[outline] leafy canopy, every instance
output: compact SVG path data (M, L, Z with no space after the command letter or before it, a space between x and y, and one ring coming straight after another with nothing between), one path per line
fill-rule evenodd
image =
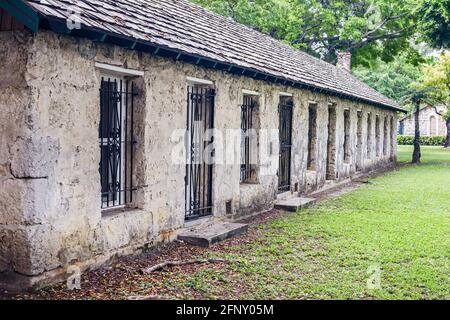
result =
M379 58L373 68L367 68L359 65L352 70L355 76L373 88L390 98L400 103L403 101L404 97L412 94L413 90L410 86L413 82L418 81L421 73L419 65L410 64L408 54L401 54L394 61L386 63Z
M439 104L447 106L449 110L444 117L447 119L450 117L450 52L448 51L442 53L438 60L432 64L423 65L421 77L412 86L413 88L427 92L427 99L434 104Z
M450 48L450 0L418 0L413 14L417 16L418 24L418 31L421 36L421 39L434 48Z
M337 50L352 51L356 54L356 63L364 63L377 57L387 60L409 46L406 35L410 35L413 30L414 20L410 18L411 8L404 5L404 1L390 0L338 0L332 1L324 0L192 0L220 14L231 17L238 22L251 26L260 31L282 40L330 62L335 62Z
M392 61L399 53L411 50L411 39L425 40L434 47L448 47L450 7L450 0L292 0L190 0L222 15L230 17L239 22L247 25L330 62L336 62L336 50L350 51L354 54L353 64L371 66L379 59L386 62ZM421 32L420 38L417 32Z

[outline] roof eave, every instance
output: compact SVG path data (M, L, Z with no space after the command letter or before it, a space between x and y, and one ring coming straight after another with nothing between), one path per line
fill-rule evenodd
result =
M37 12L26 3L22 1L12 0L2 0L0 3L0 8L3 9L33 32L37 32L39 28L39 16Z

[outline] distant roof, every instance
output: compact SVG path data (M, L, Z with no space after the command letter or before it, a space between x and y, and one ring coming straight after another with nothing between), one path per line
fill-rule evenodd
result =
M416 112L410 112L410 113L403 117L398 120L400 122L404 121L412 117L415 113ZM440 105L435 108L441 113L445 113L447 111L447 107L445 106ZM422 107L419 109L419 112L421 112L426 109L431 108L433 108L434 110L435 107L431 105L427 105ZM441 116L437 113L436 114L437 116Z
M399 111L405 111L395 102L370 87L352 75L326 62L316 58L230 19L215 14L185 0L20 0L30 6L39 18L39 28L48 28L54 31L64 32L63 28L74 9L81 13L81 30L72 30L72 35L89 36L87 31L104 33L104 37L96 40L111 42L113 36L132 41L125 45L136 50L151 51L145 46L152 45L157 53L160 49L175 53L174 58L200 64L204 61L207 66L260 79L314 90ZM115 44L126 44L117 40Z

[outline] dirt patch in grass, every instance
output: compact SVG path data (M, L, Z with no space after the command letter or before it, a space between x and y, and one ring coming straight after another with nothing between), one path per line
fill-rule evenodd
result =
M208 248L194 247L178 241L150 249L140 255L120 258L113 265L83 274L81 284L82 290L67 290L66 284L62 284L35 292L11 296L4 293L3 298L28 299L124 299L139 296L152 296L162 298L181 298L187 296L194 298L204 298L204 294L197 289L189 288L189 284L182 288L177 286L177 282L181 274L185 277L206 270L225 270L226 263L220 263L200 265L189 265L177 267L172 267L160 272L154 272L148 275L142 275L141 270L165 261L182 261L212 256L217 253L225 254L231 252L238 253L237 248L256 241L263 231L258 226L289 213L273 210L243 221L250 224L249 231L245 234L232 238ZM235 294L244 289L243 285L238 285L234 290ZM232 272L227 271L225 276L232 277ZM210 285L214 285L213 281Z

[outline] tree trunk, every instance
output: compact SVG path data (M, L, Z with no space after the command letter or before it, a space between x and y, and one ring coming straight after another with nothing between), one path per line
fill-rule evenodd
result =
M448 119L446 121L447 135L444 146L445 148L449 148L450 146L450 117L448 117Z
M414 146L414 150L412 158L412 163L415 164L420 163L421 154L420 145L420 123L419 119L420 111L420 100L416 102L415 123L415 131Z

